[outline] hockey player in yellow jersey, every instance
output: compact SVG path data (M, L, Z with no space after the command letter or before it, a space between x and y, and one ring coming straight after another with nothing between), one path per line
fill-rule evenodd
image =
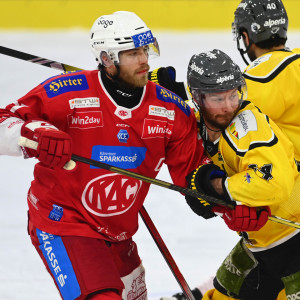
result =
M237 47L247 65L248 65L244 73L248 89L248 98L275 122L288 137L294 145L295 149L295 159L300 162L300 119L298 116L300 112L300 95L299 91L300 81L300 48L291 50L286 47L288 23L288 16L282 1L280 0L243 0L238 6L234 14L234 21L232 25L232 29L234 37L237 42ZM251 61L250 65L244 55L246 54Z
M203 298L217 300L225 299L260 300L276 300L280 291L285 287L288 299L293 299L300 291L300 261L298 251L300 244L300 233L296 228L269 221L262 227L252 227L251 221L252 210L248 216L243 207L257 208L253 221L259 220L259 210L265 211L268 206L272 214L296 222L300 222L300 179L294 159L293 145L275 123L250 102L242 100L247 92L240 69L226 54L218 49L192 56L188 68L188 84L194 101L200 112L200 131L206 149L215 164L201 166L191 174L189 187L237 205L235 211L241 213L232 215L227 208L201 202L195 198L186 197L188 203L194 212L206 219L221 213L228 227L239 232L242 238L227 257L217 272L214 282L215 289L206 293ZM240 206L241 210L236 209Z

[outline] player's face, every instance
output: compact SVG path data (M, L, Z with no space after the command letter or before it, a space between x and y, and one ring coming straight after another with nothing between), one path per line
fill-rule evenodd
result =
M142 87L146 85L148 80L148 73L149 69L148 60L148 46L143 46L145 47L141 47L133 49L120 52L119 57L120 64L119 65L120 71L119 75L119 79L126 85L131 88Z
M239 94L237 89L231 90L219 93L211 93L205 94L203 101L203 106L201 106L201 110L205 121L209 127L215 127L212 129L225 129L230 123L238 111L239 109Z

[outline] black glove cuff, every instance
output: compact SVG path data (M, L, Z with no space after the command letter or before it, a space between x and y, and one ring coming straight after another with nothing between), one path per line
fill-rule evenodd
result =
M170 66L166 67L161 67L154 70L148 73L148 79L175 93L176 94L184 100L185 100L189 99L185 86L183 82L176 82L176 71L174 67Z
M220 168L216 165L212 164L208 164L206 165L202 165L197 169L193 172L191 180L191 187L193 190L193 186L198 191L219 199L224 199L223 195L218 194L214 188L211 183L211 177L212 173L217 172L222 172ZM223 176L220 175L215 177L223 178L223 182L224 181L226 177L225 172Z

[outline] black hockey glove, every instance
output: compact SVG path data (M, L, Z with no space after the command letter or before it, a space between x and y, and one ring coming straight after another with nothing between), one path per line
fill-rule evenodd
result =
M226 174L216 165L212 164L204 164L206 165L201 165L194 171L188 176L188 184L190 189L196 190L200 193L206 194L213 197L224 200L224 197L218 194L213 187L211 183L211 179L218 178L226 178ZM185 197L187 202L190 207L197 215L201 216L206 219L209 219L217 215L211 210L216 204L209 203L202 199L186 195Z
M183 82L176 82L176 71L174 67L170 66L166 67L161 67L149 72L148 77L148 79L154 82L175 93L179 96L184 100L185 100L189 99L185 86Z

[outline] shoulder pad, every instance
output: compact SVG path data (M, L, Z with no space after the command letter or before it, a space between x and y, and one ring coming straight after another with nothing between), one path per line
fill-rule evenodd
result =
M65 93L72 91L76 91L87 90L89 87L87 79L85 74L79 71L80 72L65 73L61 75L54 77L55 78L52 77L50 81L48 80L46 81L42 84L45 90L48 97L48 98L52 98Z
M300 59L300 54L287 51L273 51L275 52L268 53L258 58L249 65L246 69L243 75L244 75L245 79L265 83L272 80L284 70L288 66L293 62L298 59Z
M156 84L156 95L158 99L163 101L173 103L188 116L190 116L191 112L191 110L188 104L181 98L176 94Z

